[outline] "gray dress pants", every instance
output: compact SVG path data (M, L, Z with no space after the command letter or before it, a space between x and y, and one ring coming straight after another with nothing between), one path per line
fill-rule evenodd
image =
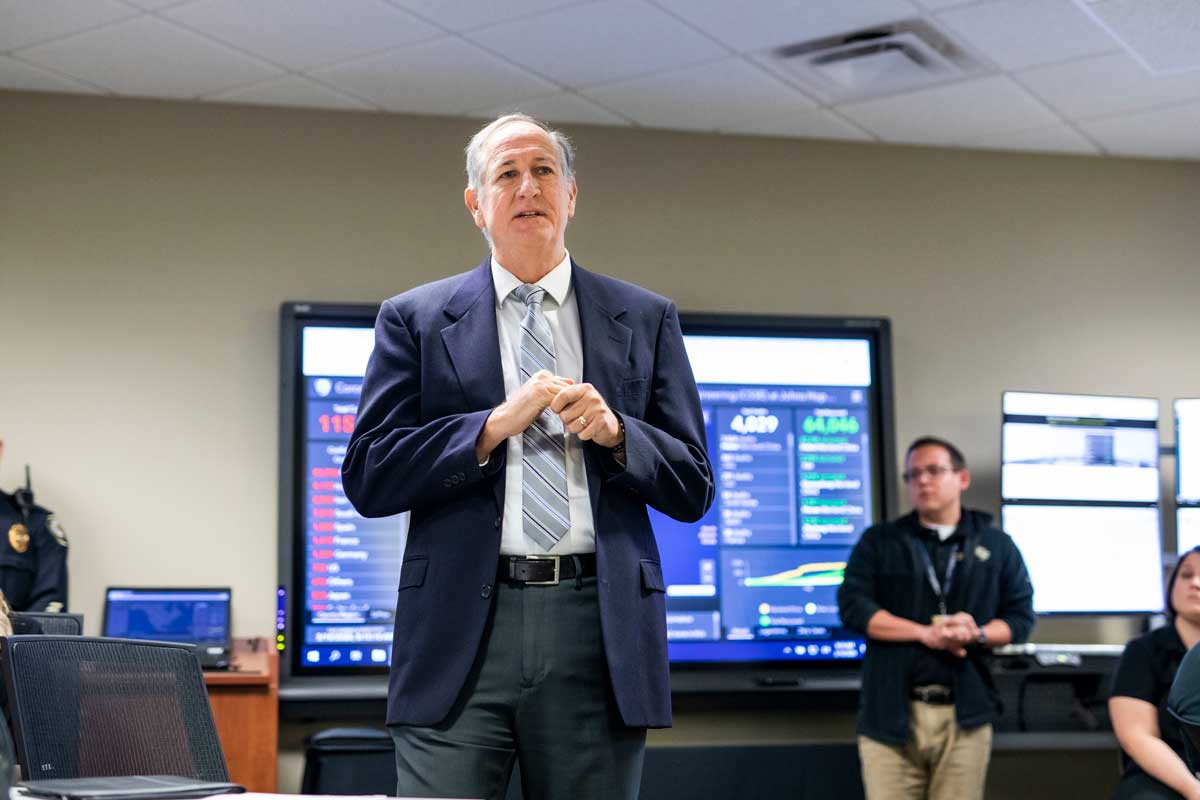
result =
M497 582L491 620L465 687L446 720L435 726L392 726L390 730L396 746L399 796L503 800L514 762L519 760L524 800L636 800L639 791L646 729L624 726L612 695L601 636L596 577L545 586Z

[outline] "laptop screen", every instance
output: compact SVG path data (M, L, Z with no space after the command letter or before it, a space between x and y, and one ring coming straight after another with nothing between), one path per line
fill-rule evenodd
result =
M104 615L104 636L113 637L195 644L202 652L211 648L228 649L230 641L231 590L227 588L109 588L106 592Z

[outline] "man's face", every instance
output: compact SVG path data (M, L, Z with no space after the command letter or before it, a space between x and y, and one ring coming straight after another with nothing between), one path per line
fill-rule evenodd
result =
M911 504L922 516L935 517L959 504L962 492L970 485L969 470L954 471L950 456L946 449L938 445L925 445L914 450L909 456L906 466L906 484Z
M576 184L564 177L558 151L548 133L536 125L519 121L503 126L493 134L484 146L484 167L478 191L466 190L465 200L477 227L487 230L497 251L516 253L550 248L557 257L565 247L565 228L575 209Z

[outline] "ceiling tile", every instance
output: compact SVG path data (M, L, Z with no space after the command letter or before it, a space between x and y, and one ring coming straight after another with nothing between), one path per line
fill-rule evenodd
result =
M205 100L275 106L288 106L352 110L372 110L373 106L341 93L298 75L290 75L284 78L269 81L249 87L210 95Z
M737 58L723 60L584 90L583 94L644 125L657 127L708 130L728 128L752 118L761 123L785 127L804 112L815 109L817 104L801 93Z
M1200 30L1200 2L1193 0L1078 0L1083 11L1093 17L1132 55L1154 73L1163 74L1200 69L1200 47L1196 46Z
M1056 153L1100 154L1100 149L1077 131L1066 124L1057 126L1020 131L998 133L986 136L969 144L970 146L991 149Z
M135 16L139 11L114 0L95 0L87 2L76 0L0 0L0 51L7 51L43 42Z
M843 115L887 141L928 144L962 144L996 133L1052 126L1060 122L1055 116L1014 82L1003 76L993 76L837 107Z
M758 0L748 3L738 3L727 0L654 0L659 4L738 52L755 51L808 41L910 18L919 15L917 7L907 0L807 0L801 3L794 0Z
M862 141L873 141L873 137L847 122L831 112L821 109L803 111L788 115L777 115L773 117L745 117L728 126L717 129L721 133L763 135L769 136Z
M97 93L96 90L84 84L76 82L8 57L0 56L0 88L27 91L39 91L85 93Z
M998 0L946 11L937 15L937 20L962 40L1005 69L1019 69L1033 65L1060 61L1115 50L1119 44L1090 17L1069 0Z
M457 38L446 38L430 42L408 46L385 54L313 71L311 75L389 110L436 114L462 114L470 110L551 94L559 87L504 62Z
M127 95L159 97L191 97L265 79L279 73L278 69L212 41L149 16L142 16L130 21L20 51L21 58L70 75L85 77L88 81Z
M471 117L494 118L508 113L521 112L551 123L569 123L629 126L628 121L583 97L567 92L516 102L472 113Z
M1019 81L1068 118L1081 119L1119 114L1200 98L1200 72L1154 76L1147 72L1130 56L1123 52L1069 63L1038 68L1022 72L1016 76Z
M728 54L724 49L663 11L638 0L619 0L615 2L576 6L552 12L520 22L492 27L467 34L467 38L510 60L572 88L580 88L721 57Z
M174 6L179 6L193 0L124 0L125 2L143 9L150 10L158 10Z
M336 3L320 0L203 0L163 12L163 16L280 65L298 70L329 64L443 35L441 30L379 0L340 0Z
M1200 159L1200 138L1195 134L1200 128L1200 101L1183 105L1126 116L1078 123L1079 127L1095 139L1109 152L1122 155L1150 157Z
M934 11L967 4L978 1L976 0L913 0L927 10Z
M451 2L444 0L388 0L394 5L408 9L425 18L452 31L466 31L509 22L557 8L580 4L582 0L455 0Z

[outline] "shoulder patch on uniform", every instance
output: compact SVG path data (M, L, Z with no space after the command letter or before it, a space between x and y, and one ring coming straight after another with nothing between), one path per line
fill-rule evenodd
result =
M67 536L60 522L55 514L51 514L47 519L46 526L59 545L66 549L69 546Z

